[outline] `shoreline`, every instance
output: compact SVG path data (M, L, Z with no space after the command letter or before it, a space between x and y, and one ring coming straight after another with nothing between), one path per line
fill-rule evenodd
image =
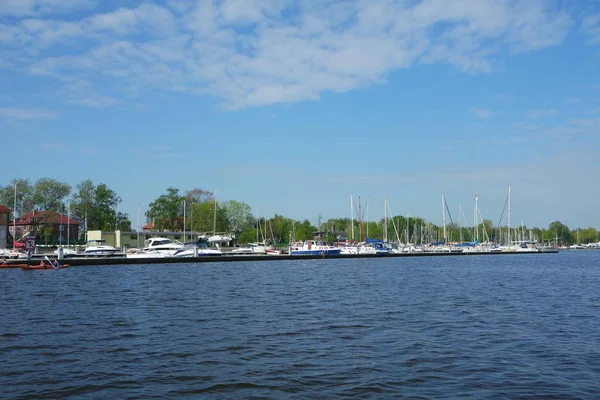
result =
M80 266L123 265L156 264L170 264L218 262L263 261L275 261L317 259L357 259L421 257L452 257L485 256L522 255L558 254L559 250L546 250L535 252L478 252L464 253L442 252L422 252L395 254L359 254L329 255L325 256L317 255L236 255L185 257L138 258L129 258L122 256L65 257L60 261L73 267ZM7 260L7 265L20 264L37 265L46 255L35 255L30 260L20 259ZM57 259L56 255L47 257L52 260Z

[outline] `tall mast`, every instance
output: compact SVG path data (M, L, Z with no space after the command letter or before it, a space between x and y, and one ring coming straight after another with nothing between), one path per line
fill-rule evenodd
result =
M406 226L406 244L410 243L409 242L409 232L410 226L409 219L410 221L409 213L407 213Z
M384 224L383 241L386 242L388 241L387 233L388 227L387 206L387 198L384 198Z
M511 196L511 187L509 184L508 201L508 243L510 246L511 242Z
M67 209L67 247L69 247L70 243L70 200L68 200Z
M478 200L478 196L476 193L475 198L474 217L474 221L475 225L474 230L475 228L475 240L478 241Z
M443 220L443 236L444 242L445 244L447 240L446 225L445 206L445 201L443 192L441 196L442 202Z
M14 191L14 198L13 219L13 252L17 250L15 248L16 240L16 220L17 212L16 214L17 200L17 184L15 180Z
M217 202L216 198L217 192L215 188L214 204L214 208L213 225L213 235L216 235L216 224L217 206ZM258 217L258 213L257 211L257 215Z
M353 241L355 240L354 229L354 215L353 202L353 198L351 194L350 202L350 206L351 214L350 212L351 218L351 237Z
M359 195L359 200L358 215L359 233L359 242L362 242L362 217L361 204L360 197Z

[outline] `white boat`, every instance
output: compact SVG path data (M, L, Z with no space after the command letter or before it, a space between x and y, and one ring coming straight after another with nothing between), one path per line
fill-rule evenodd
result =
M178 241L174 241L165 237L153 237L144 241L144 247L138 251L129 250L126 255L127 258L145 258L168 257L173 256L178 251L184 249L184 244Z
M72 256L77 255L77 250L75 249L63 247L59 247L61 248L55 250L54 253L54 254L58 255L59 253L59 249L62 249L62 252L63 256L67 256L68 255Z
M107 256L112 255L118 250L113 246L107 245L105 239L98 239L96 240L88 240L86 247L83 254L90 256Z
M223 254L220 250L211 248L208 245L206 241L200 240L199 241L190 243L185 243L183 248L175 252L171 257L176 257L180 258L185 257L216 256L219 256Z
M322 241L312 240L305 240L307 241L295 242L291 243L289 250L289 255L319 255L323 256L328 255L339 255L341 252L341 248L336 247L332 246L327 243Z
M233 255L253 255L252 248L248 246L244 246L237 244L235 244L234 249L229 252Z
M13 251L15 250L5 249L0 249L0 258L18 258L19 256L19 252Z
M235 245L235 248L230 253L236 255L244 254L259 255L263 255L268 254L267 247L261 244L257 243L248 243L247 246Z
M208 237L208 241L209 243L222 244L231 242L233 240L231 236L224 234L222 234L218 233Z

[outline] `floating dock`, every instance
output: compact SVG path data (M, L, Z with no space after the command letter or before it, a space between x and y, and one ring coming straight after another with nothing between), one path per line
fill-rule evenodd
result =
M393 254L369 254L357 255L353 254L333 255L290 255L286 254L276 255L231 255L225 254L218 256L178 257L134 258L128 258L124 255L100 256L72 256L64 257L60 262L67 263L71 266L123 265L146 264L165 264L188 263L221 262L266 261L298 260L315 259L358 259L421 257L450 257L488 256L531 255L554 254L559 250L546 250L535 252L420 252ZM7 264L21 264L36 265L46 257L52 260L56 260L56 254L50 255L34 255L30 260L22 259L7 260Z

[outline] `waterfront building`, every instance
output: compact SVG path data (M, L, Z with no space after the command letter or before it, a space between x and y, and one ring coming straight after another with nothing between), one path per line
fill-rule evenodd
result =
M17 217L15 221L8 221L8 228L11 235L17 240L25 236L32 235L38 236L43 235L50 236L58 243L66 244L67 243L75 243L79 237L79 221L71 219L64 215L54 211L44 211L34 210L34 211Z
M8 225L9 217L12 211L8 208L4 206L0 205L0 249L4 249L9 247L8 239L9 233Z
M169 232L149 230L144 229L143 232L132 231L128 232L119 230L111 232L112 231L91 230L86 232L86 241L103 241L108 245L124 251L127 249L136 248L141 248L146 240L153 237L162 237L181 242L194 242L198 240L199 232Z

